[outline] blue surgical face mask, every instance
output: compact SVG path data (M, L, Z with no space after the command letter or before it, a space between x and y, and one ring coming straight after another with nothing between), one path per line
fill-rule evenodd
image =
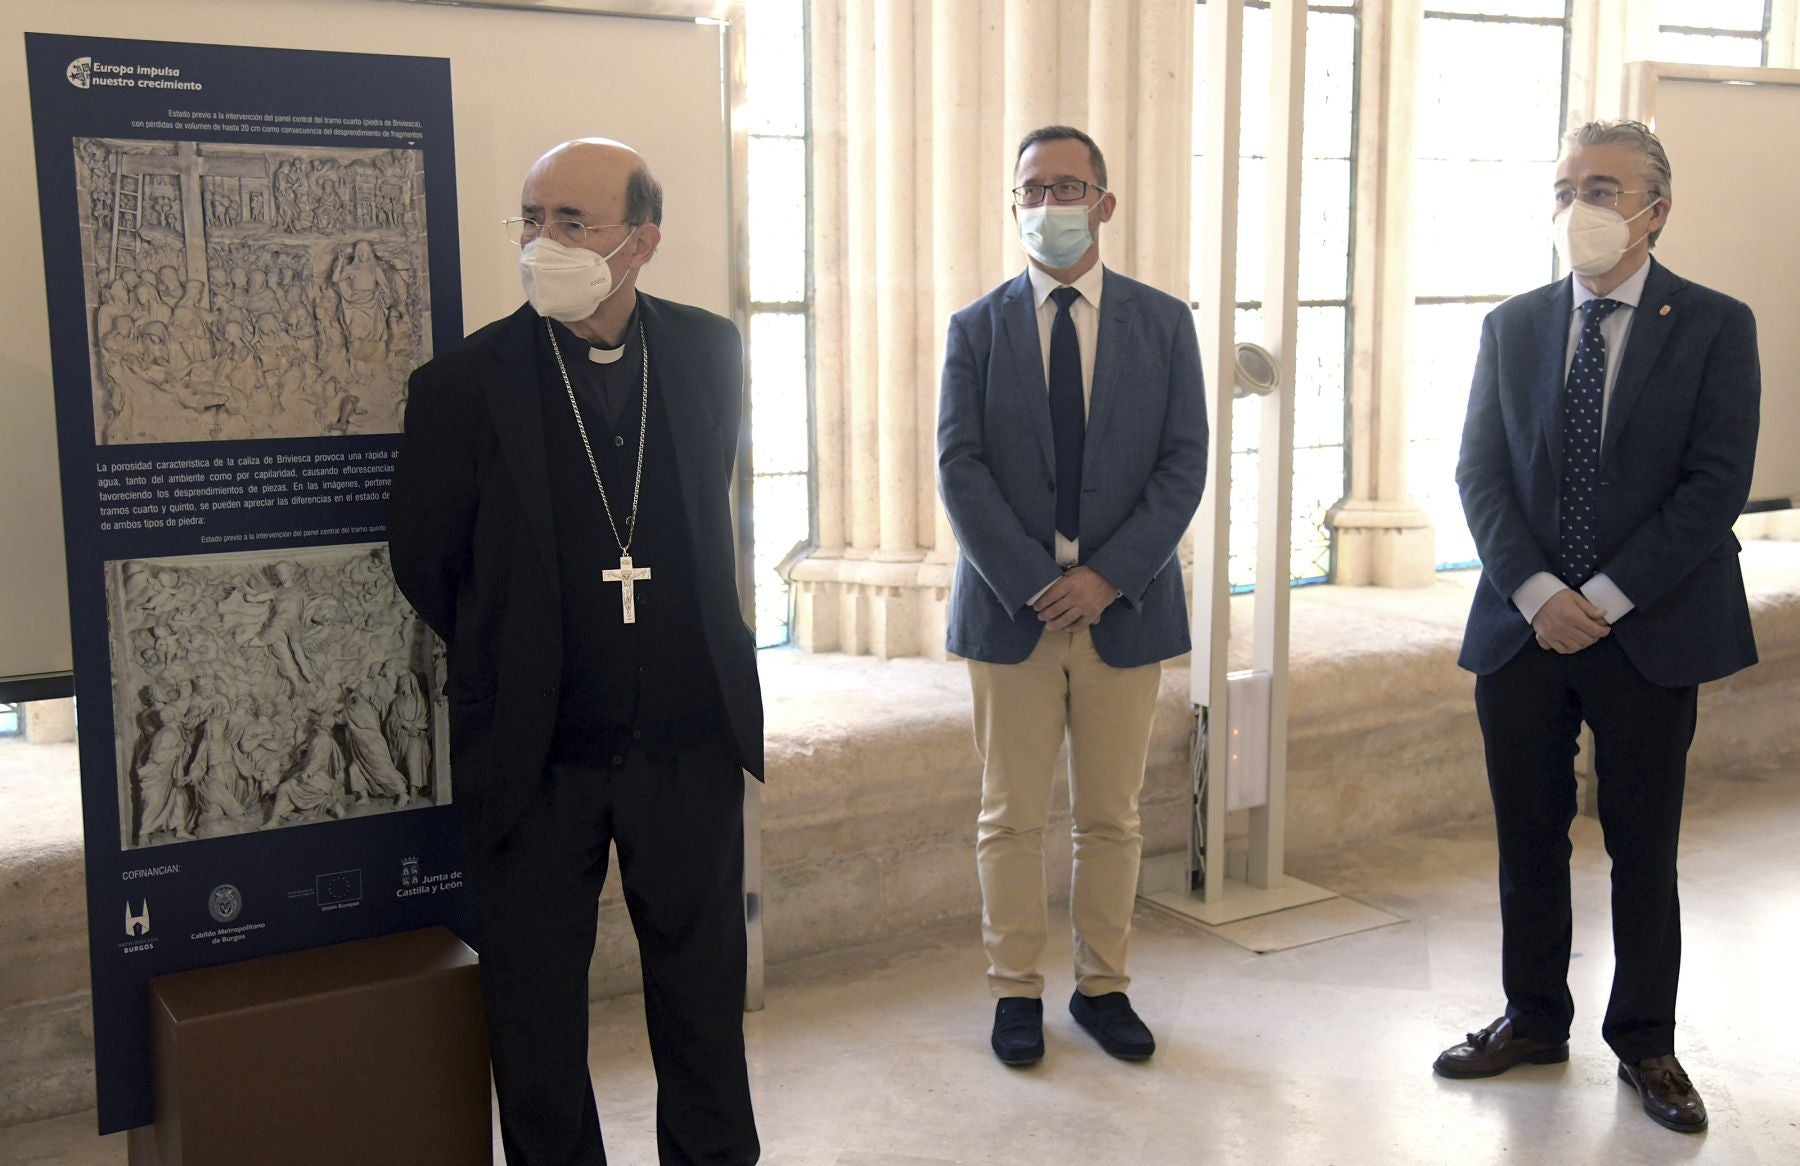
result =
M1069 268L1079 261L1094 242L1089 225L1089 206L1042 206L1017 209L1017 224L1021 243L1026 252L1047 268L1058 270Z

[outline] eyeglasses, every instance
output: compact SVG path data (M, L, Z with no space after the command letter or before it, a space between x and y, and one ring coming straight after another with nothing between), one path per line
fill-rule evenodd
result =
M501 224L508 240L518 247L547 232L550 237L566 245L579 247L584 245L591 234L632 224L625 223L590 225L571 220L553 220L546 224L524 216L504 219Z
M1646 194L1654 192L1643 190L1622 190L1609 187L1588 187L1579 192L1580 201L1591 206L1606 208L1615 208L1622 196L1629 194ZM1555 191L1554 198L1556 205L1561 208L1570 206L1577 197L1577 192L1570 188L1563 188Z
M1106 193L1105 188L1096 183L1091 183L1079 180L1065 180L1049 184L1027 184L1011 189L1014 202L1017 206L1031 207L1043 204L1047 194L1057 202L1065 203L1081 201L1090 189L1102 194Z

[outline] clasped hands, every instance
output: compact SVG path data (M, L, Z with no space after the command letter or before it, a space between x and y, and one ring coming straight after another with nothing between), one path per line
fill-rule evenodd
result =
M1090 566L1081 565L1067 570L1038 597L1032 606L1039 617L1051 631L1081 630L1099 622L1101 613L1118 597L1118 589Z
M1591 646L1610 633L1611 628L1604 611L1576 590L1564 588L1546 601L1532 620L1537 644L1542 648L1564 654L1573 654Z

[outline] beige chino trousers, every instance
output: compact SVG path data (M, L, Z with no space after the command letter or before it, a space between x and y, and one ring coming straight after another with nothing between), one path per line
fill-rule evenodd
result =
M1037 966L1048 936L1043 850L1057 757L1066 736L1069 744L1073 851L1071 906L1076 987L1090 997L1128 988L1125 967L1142 844L1138 806L1161 673L1160 663L1124 669L1108 666L1096 653L1089 630L1045 633L1029 657L1015 666L970 661L976 745L984 766L976 852L983 902L983 942L990 965L987 979L994 997L1041 997L1045 980Z

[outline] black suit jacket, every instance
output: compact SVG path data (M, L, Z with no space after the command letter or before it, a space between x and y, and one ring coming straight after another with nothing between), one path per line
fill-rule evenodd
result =
M528 304L415 371L410 381L403 446L397 463L388 518L393 573L402 592L447 645L452 768L456 794L478 840L498 841L541 790L554 727L562 662L560 589L542 413L537 335L545 324ZM652 391L663 394L684 502L704 633L741 766L760 778L763 771L762 706L753 637L740 618L729 494L741 420L742 346L735 324L714 314L639 293L638 302L651 361Z
M1636 606L1612 630L1618 645L1641 675L1662 687L1684 687L1724 676L1757 662L1733 525L1748 499L1759 424L1760 378L1754 319L1746 304L1681 278L1653 260L1625 345L1602 436L1598 527L1600 568ZM1574 292L1568 278L1500 304L1485 320L1457 472L1463 505L1483 565L1459 661L1477 674L1490 674L1512 659L1533 633L1509 597L1534 573L1549 570L1558 541L1562 438L1561 407Z

